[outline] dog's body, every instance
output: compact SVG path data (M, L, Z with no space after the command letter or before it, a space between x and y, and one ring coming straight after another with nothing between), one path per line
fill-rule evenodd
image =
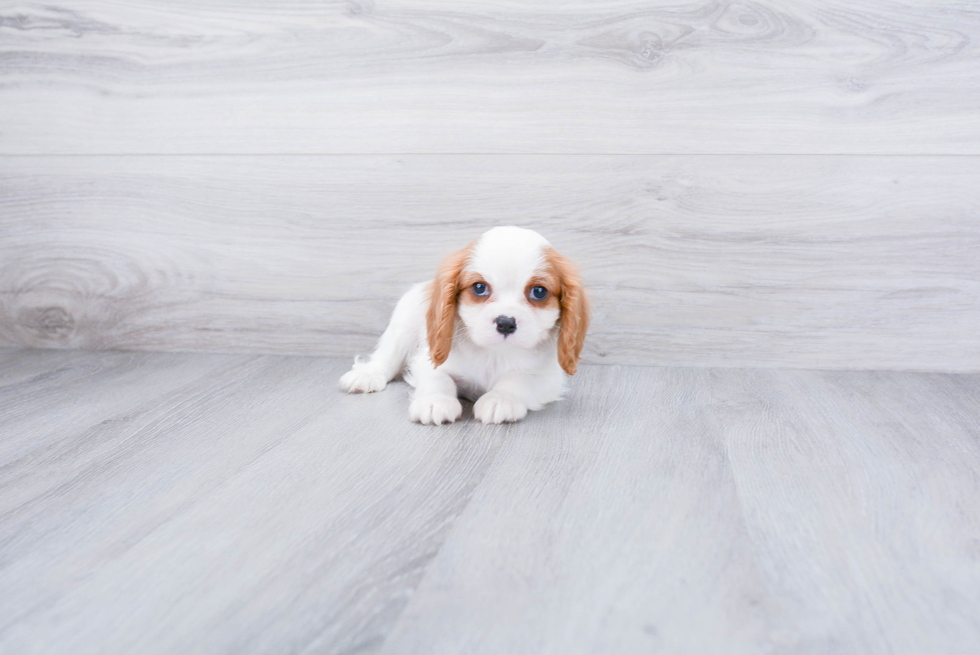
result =
M380 391L400 373L415 389L409 411L411 420L434 424L455 421L462 413L458 395L475 401L474 416L485 423L513 422L561 397L567 374L574 374L588 324L588 304L573 264L562 257L537 233L512 226L492 229L468 247L447 257L433 281L415 285L398 302L390 323L368 361L358 363L340 379L342 388L350 393Z

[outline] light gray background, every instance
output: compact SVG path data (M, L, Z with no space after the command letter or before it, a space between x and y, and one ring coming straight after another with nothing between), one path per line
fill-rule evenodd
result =
M974 655L980 642L980 81L980 5L974 2L490 1L81 1L0 3L0 653L319 653L569 655L672 653ZM566 398L514 425L483 426L466 405L462 421L438 428L408 422L408 385L365 396L345 396L336 385L355 353L371 348L401 291L432 273L441 256L501 222L533 226L581 265L596 309L585 357Z
M497 223L535 227L581 265L595 304L595 322L585 353L586 362L980 371L980 9L968 2L517 2L125 2L77 1L63 4L19 3L3 10L0 38L0 345L346 355L370 350L400 292L431 274L441 257Z

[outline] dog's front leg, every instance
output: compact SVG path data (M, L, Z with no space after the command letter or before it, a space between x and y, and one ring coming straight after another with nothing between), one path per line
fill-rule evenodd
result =
M560 397L564 382L560 375L548 375L532 374L513 370L501 376L486 393L477 400L474 406L474 416L482 422L494 424L519 421L524 418L529 410L537 410Z
M443 423L452 423L461 416L462 406L457 397L456 384L450 375L433 367L427 357L419 357L411 368L412 382L415 388L409 410L410 419L425 424L439 425Z

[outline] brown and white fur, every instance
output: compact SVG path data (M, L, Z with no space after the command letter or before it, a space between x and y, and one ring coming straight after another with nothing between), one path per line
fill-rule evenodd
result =
M349 393L379 391L400 374L415 388L408 414L412 420L435 425L454 422L463 412L458 397L475 400L474 417L485 423L513 422L524 418L529 410L537 410L562 396L567 375L575 374L588 325L588 302L574 265L556 252L537 232L517 227L496 227L463 249L446 257L434 280L415 285L399 300L389 324L370 359L357 362L340 380L341 388Z

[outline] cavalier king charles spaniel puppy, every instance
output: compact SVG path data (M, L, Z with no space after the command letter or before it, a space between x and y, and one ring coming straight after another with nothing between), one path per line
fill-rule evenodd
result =
M464 249L447 256L433 280L413 286L398 302L389 324L368 361L357 361L339 382L347 393L380 391L401 373L414 390L408 414L411 420L434 425L456 421L463 411L458 396L475 401L474 416L484 423L514 422L562 396L567 376L575 373L588 326L588 303L574 265L555 251L537 232L517 227L498 227L490 230Z

